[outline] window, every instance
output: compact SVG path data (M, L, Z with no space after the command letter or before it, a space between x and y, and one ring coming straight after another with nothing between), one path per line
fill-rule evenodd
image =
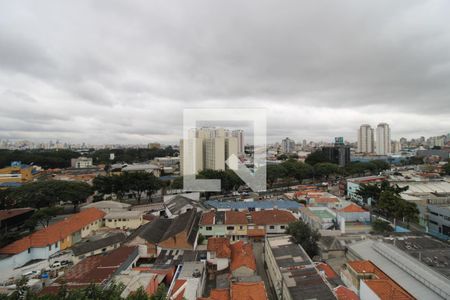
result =
M270 227L269 225L269 229L275 229L275 226L271 225Z
M280 227L281 229L285 229L285 225L281 225Z
M211 231L212 229L212 227L210 226L206 226L206 230L208 231Z
M239 226L239 229L242 230L243 230L243 226Z
M28 248L28 253L31 253L31 248Z
M54 246L56 249L58 246L58 242L56 242Z
M49 251L53 250L52 249L52 245L49 245Z
M229 230L234 230L235 229L234 226L227 226L226 229Z

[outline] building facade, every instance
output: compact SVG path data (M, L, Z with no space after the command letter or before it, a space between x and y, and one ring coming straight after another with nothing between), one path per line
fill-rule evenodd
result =
M381 123L377 125L376 134L376 154L379 155L386 155L392 153L391 148L391 131L389 125L386 123Z
M367 124L362 124L358 130L358 143L357 152L360 153L373 153L374 151L374 131L371 127L371 126Z

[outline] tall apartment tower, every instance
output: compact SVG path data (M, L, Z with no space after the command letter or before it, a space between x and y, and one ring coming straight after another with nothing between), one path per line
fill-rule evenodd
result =
M236 138L237 140L238 154L243 154L244 152L244 131L242 130L234 130L231 132L231 136Z
M189 175L193 175L198 174L198 172L206 169L219 170L224 170L230 167L235 170L238 166L228 166L225 161L233 154L237 156L239 151L238 146L238 138L232 136L228 130L221 128L200 128L196 129L190 130L188 134L188 138L181 141L180 146L181 170L182 174Z
M377 125L376 134L376 154L379 155L386 155L392 153L391 148L391 134L389 125L386 123L381 123Z
M373 153L374 151L374 131L371 127L371 126L367 124L362 124L364 125L361 125L358 131L358 139L357 152L360 153Z
M282 145L281 145L283 154L284 153L291 153L295 151L295 141L290 139L287 136L286 138L282 140Z

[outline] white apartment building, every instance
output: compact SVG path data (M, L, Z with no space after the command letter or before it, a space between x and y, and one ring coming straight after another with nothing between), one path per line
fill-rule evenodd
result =
M188 135L188 139L180 141L180 146L181 168L182 174L189 174L193 175L198 173L199 171L207 169L218 170L224 170L230 166L226 166L226 160L233 154L238 156L239 152L239 145L238 138L233 136L227 129L221 128L200 128L191 130ZM232 170L238 167L236 166L232 166Z
M237 140L238 154L243 154L244 152L244 131L242 130L234 130L231 132L231 136L236 138Z
M361 125L358 131L358 143L357 152L360 153L373 153L374 151L374 131L371 127L371 126L367 124L362 124L364 125Z
M376 154L379 155L386 155L392 153L391 148L391 133L389 125L386 123L381 123L377 125L376 134Z

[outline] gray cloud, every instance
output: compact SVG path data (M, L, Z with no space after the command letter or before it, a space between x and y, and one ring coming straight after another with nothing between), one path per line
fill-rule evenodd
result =
M174 143L181 134L183 107L266 107L268 111L270 141L288 135L298 139L329 139L338 134L355 141L356 128L362 123L390 122L395 138L402 136L435 135L450 131L450 28L448 22L450 3L444 0L427 1L411 0L369 2L353 0L343 2L329 1L230 1L215 3L208 1L136 1L132 3L113 0L64 2L47 0L38 2L0 1L0 102L4 108L0 113L0 123L5 124L0 132L0 138L37 138L61 138L80 141L122 143L145 143L151 140Z

